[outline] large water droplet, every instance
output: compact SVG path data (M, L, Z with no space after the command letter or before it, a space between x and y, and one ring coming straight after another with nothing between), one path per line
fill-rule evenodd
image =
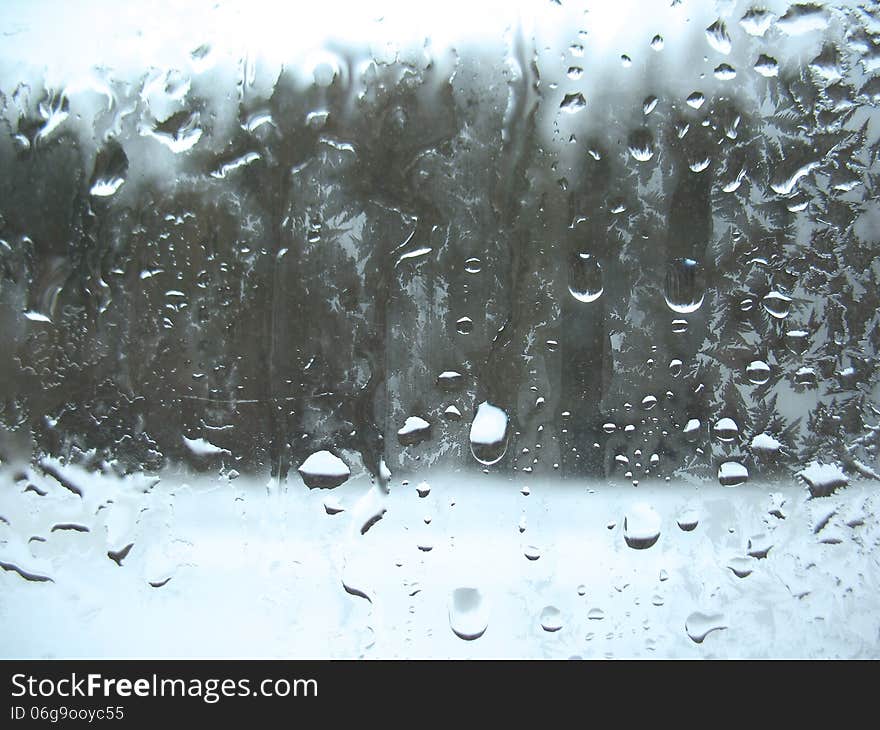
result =
M484 401L479 405L470 430L470 442L472 454L476 460L485 465L495 464L503 458L507 447L508 418L506 413L501 409Z
M716 437L721 441L727 443L734 441L738 437L739 433L738 425L733 419L725 417L716 422L713 429Z
M624 536L627 546L636 549L647 549L654 545L659 538L661 529L661 516L649 505L641 503L635 505L629 510L624 519Z
M578 253L571 258L569 273L569 290L572 296L579 301L587 303L597 300L603 293L602 271L599 262L591 255L587 253Z
M793 36L827 28L830 18L829 13L821 5L810 3L795 3L787 11L776 23L776 27L787 35Z
M721 485L727 487L733 487L738 486L744 483L748 480L749 476L747 468L738 462L728 461L721 464L718 471L718 480Z
M482 263L480 259L475 257L471 257L466 260L464 268L466 272L471 274L475 274L479 273L482 269Z
M704 274L701 266L697 261L687 258L680 258L672 261L667 265L665 288L665 299L668 306L672 311L682 314L692 313L699 309L703 302L705 287Z
M489 603L478 589L469 587L456 588L452 593L448 611L450 627L457 636L468 641L477 639L483 635L488 627L489 617Z
M769 56L764 54L760 54L754 66L755 71L762 76L769 78L778 76L778 63L775 58Z
M301 465L298 470L305 484L310 488L332 488L338 486L346 481L350 475L350 468L338 457L325 449L311 454Z
M750 382L760 385L768 382L770 375L770 368L768 364L761 360L755 360L750 362L746 369L746 375Z
M687 618L685 624L686 632L690 639L696 643L702 643L709 633L727 628L724 622L725 620L722 614L706 614L699 612L693 612Z
M724 22L719 19L706 28L706 37L709 44L714 50L726 55L730 53L731 49L731 40L726 28Z
M654 139L652 133L647 129L637 129L631 133L629 137L628 148L631 155L634 159L640 162L645 162L651 159L654 155Z
M572 114L577 113L586 107L586 101L582 93L578 92L566 94L561 102L560 107L563 111Z
M689 106L695 109L700 109L705 102L705 97L703 93L696 90L687 97L686 102Z
M429 438L431 433L431 425L428 421L416 416L411 416L406 419L403 427L400 428L397 433L399 441L401 445L414 445Z
M555 606L550 605L543 608L540 618L540 622L543 629L548 632L554 632L559 631L563 626L561 611Z
M765 310L772 316L777 319L784 319L789 313L792 298L775 291L771 291L762 298L762 304Z
M774 18L773 14L762 8L752 8L745 13L741 18L739 22L744 31L748 34L757 37L763 36L769 28Z

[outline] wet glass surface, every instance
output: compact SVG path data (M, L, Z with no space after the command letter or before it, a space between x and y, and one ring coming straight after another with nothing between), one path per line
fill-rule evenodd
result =
M135 13L108 3L4 3L0 69L0 618L13 629L0 643L3 656L665 656L877 656L880 639L877 505L880 390L878 371L880 9L874 2L598 2L525 0L410 8L402 3L275 7L273 3L134 3Z

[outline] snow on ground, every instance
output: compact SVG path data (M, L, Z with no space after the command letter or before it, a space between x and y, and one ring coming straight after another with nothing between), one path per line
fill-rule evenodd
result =
M0 624L0 657L539 657L880 657L880 576L876 484L856 481L831 496L813 499L804 484L724 488L714 484L650 483L632 487L427 471L407 485L395 479L387 496L360 476L331 491L339 511L326 510L327 490L309 490L295 474L287 483L170 474L121 480L53 462L46 471L34 466L22 474L0 467Z

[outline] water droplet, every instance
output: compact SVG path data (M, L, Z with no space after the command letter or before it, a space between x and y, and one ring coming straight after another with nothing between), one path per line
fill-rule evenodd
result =
M647 549L654 545L660 537L661 525L661 516L650 506L643 503L633 505L624 518L624 536L627 546L636 549Z
M715 436L721 441L727 443L734 441L738 437L739 433L738 425L733 419L725 417L716 422L713 429Z
M465 316L460 318L456 322L456 329L459 334L466 335L470 334L473 330L473 320L469 317Z
M728 461L721 464L718 471L718 480L721 485L727 487L733 487L738 486L746 482L749 477L748 471L745 466L738 462Z
M563 628L562 616L560 610L554 606L548 605L541 611L540 622L543 629L548 632L556 632Z
M752 8L745 13L741 18L739 22L744 31L748 34L757 37L763 36L770 27L774 18L773 14L766 10L761 8Z
M705 97L703 93L696 90L687 97L686 102L689 106L695 109L700 109L705 102Z
M487 600L477 588L463 587L456 589L452 592L448 611L450 627L458 637L469 641L477 639L483 635L487 629L489 620L489 605Z
M115 194L125 182L128 166L128 159L120 145L112 140L98 153L91 181L90 194L96 197L109 197Z
M466 260L464 267L466 272L471 274L475 274L479 273L482 269L482 262L479 258L471 257Z
M443 371L438 375L437 382L438 386L447 392L457 390L463 385L464 379L462 373L455 371Z
M643 103L643 113L646 115L650 114L655 108L658 102L659 101L657 97L652 95L646 98Z
M746 375L750 382L760 385L769 381L770 377L770 368L768 364L761 360L755 360L750 362L746 369Z
M703 302L705 286L704 275L701 265L697 261L687 258L680 258L672 261L667 265L665 289L665 297L668 307L673 311L680 314L686 314L694 312L699 309Z
M777 319L784 319L789 314L790 306L793 299L776 291L772 291L762 298L762 304L765 310L772 316Z
M577 594L582 597L586 595L586 586L582 584L580 584L577 588Z
M461 420L462 416L461 411L454 405L449 405L444 411L444 416L447 420L454 421Z
M405 446L417 444L429 438L431 434L431 425L428 421L416 416L411 416L406 419L403 427L400 428L397 433L400 444Z
M696 643L702 643L711 632L728 628L724 623L724 618L722 614L706 614L699 612L693 612L687 618L685 624L686 632L690 639Z
M660 52L664 47L664 40L662 36L658 34L653 37L650 43L650 47L655 51Z
M579 66L570 66L567 72L568 77L573 80L577 80L581 78L583 74L583 68Z
M423 481L416 486L417 495L421 498L426 498L430 493L430 486L427 482Z
M680 529L687 532L693 531L697 526L699 522L699 513L693 509L687 509L681 513L677 519L677 523Z
M668 368L671 376L675 379L681 375L683 367L683 362L678 358L670 360Z
M771 189L780 195L789 196L792 192L799 181L820 165L819 160L810 160L790 173L790 167L783 165L774 177L770 185Z
M768 78L778 76L778 63L775 58L764 54L760 54L754 66L755 71L762 76Z
M643 409L650 410L656 406L657 402L657 398L652 395L646 395L642 400L641 404Z
M642 128L632 132L629 137L628 148L631 155L634 159L640 162L645 162L650 160L654 155L654 139L650 130Z
M671 325L671 329L674 334L682 334L687 332L689 326L687 320L683 319L673 319Z
M809 3L796 4L790 6L786 13L776 21L776 27L785 34L792 36L800 35L813 31L827 29L830 19L828 12L820 5Z
M578 253L571 258L569 273L569 291L574 298L581 302L589 303L598 299L603 292L602 269L596 258L587 253Z
M778 454L782 445L779 441L769 434L762 432L754 436L751 442L750 447L753 452L764 455Z
M785 333L785 343L788 350L797 355L803 355L810 347L809 332L802 330L790 330Z
M702 157L696 159L689 163L689 167L690 171L696 173L700 173L704 171L708 168L711 163L711 159L708 157Z
M200 125L200 112L190 112L183 110L174 114L146 133L158 140L176 154L190 150L201 139L203 131Z
M719 19L706 28L705 34L709 45L716 51L725 55L729 54L731 50L731 40L726 28L724 22Z
M331 488L341 485L350 477L350 468L338 457L325 449L311 454L297 470L308 488Z
M848 484L848 478L837 464L829 464L813 461L804 469L796 474L807 483L812 497L823 497L828 496L838 489Z
M470 441L472 454L477 461L488 466L496 463L502 459L507 449L508 421L507 414L501 409L484 401L479 405L470 430Z
M629 68L632 64L632 59L626 54L621 54L621 63L624 68Z
M753 572L754 566L754 559L750 557L734 557L727 563L727 567L739 578L746 578Z
M585 108L586 104L586 100L582 93L578 92L566 94L560 104L560 108L567 113L573 114L578 112Z
M687 440L693 442L698 438L701 427L700 419L692 418L686 424L683 430L683 433Z
M540 550L537 546L529 545L524 548L523 555L530 561L534 561L538 560L541 556Z
M605 614L603 610L599 608L593 608L588 611L587 618L590 620L602 620L605 618Z
M715 67L714 72L714 76L719 80L724 81L733 80L736 76L736 70L728 64L722 63Z

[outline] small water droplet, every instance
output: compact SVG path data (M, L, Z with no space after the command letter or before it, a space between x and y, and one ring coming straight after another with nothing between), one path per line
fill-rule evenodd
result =
M470 334L473 330L473 320L469 317L465 316L460 318L456 322L456 329L459 334L466 335Z
M665 44L662 36L658 34L653 37L650 43L650 47L655 51L659 52L659 51L663 50Z
M466 260L464 267L466 272L470 274L475 274L479 273L482 269L482 262L479 258L471 257Z

